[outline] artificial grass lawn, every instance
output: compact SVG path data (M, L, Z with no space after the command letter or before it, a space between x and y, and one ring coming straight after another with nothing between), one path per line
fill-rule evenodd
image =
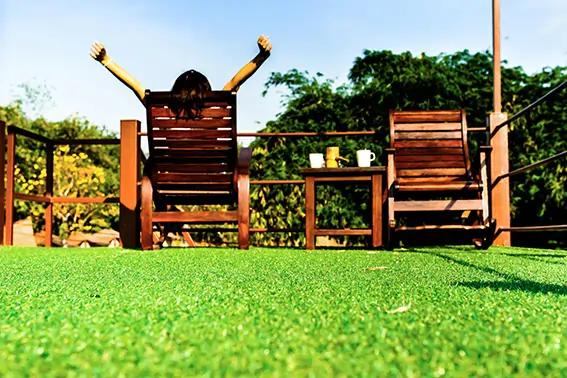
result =
M0 250L0 376L173 376L243 375L252 376L380 376L501 375L567 376L567 283L567 251L495 248L483 252L467 248L428 248L398 252L336 251L314 251L254 248L249 251L226 249L171 249L149 252L114 249L45 249L6 247Z

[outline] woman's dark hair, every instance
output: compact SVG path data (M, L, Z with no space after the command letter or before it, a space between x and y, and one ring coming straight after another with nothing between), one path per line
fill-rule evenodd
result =
M199 116L203 106L203 97L206 92L211 91L211 87L207 78L202 74L194 70L189 70L180 75L176 80L171 90L172 100L170 107L178 118L188 118L193 119Z

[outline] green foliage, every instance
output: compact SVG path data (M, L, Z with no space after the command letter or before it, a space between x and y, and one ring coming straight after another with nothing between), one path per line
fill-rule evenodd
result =
M194 249L165 249L155 253L100 248L95 253L81 248L63 250L58 253L38 248L0 248L0 276L1 288L0 377L121 376L132 377L177 376L316 377L521 376L561 376L567 368L565 313L567 298L565 276L567 251L527 250L495 247L485 254L470 248L417 249L408 252L370 254L365 251L315 251L307 253L293 249L253 249L249 251L216 248Z
M356 58L348 76L349 83L339 86L319 73L314 76L295 70L284 73L273 73L266 84L266 91L274 87L282 86L288 90L281 100L285 108L276 119L268 122L262 132L341 131L375 130L376 138L361 137L258 138L251 144L253 154L251 178L256 179L301 179L299 168L309 166L308 155L314 152L324 153L326 146L340 146L342 156L350 159L350 166L356 165L355 150L370 149L376 153L378 164L386 165L383 149L389 146L388 109L409 110L466 109L469 127L485 126L487 114L492 110L492 57L488 52L472 54L467 50L449 55L429 56L413 56L409 53L395 54L389 51L366 51ZM565 222L564 209L567 196L565 188L565 161L549 166L512 179L512 217L514 225L556 224ZM526 118L514 123L510 128L510 166L512 170L566 149L567 115L564 105L567 95L565 90L558 97L544 104ZM253 227L304 227L304 201L298 188L283 185L268 187L253 186L252 191L252 215ZM317 212L321 227L363 227L369 224L369 190L358 186L328 187L320 186ZM503 111L513 115L567 78L564 67L549 69L530 76L519 67L502 67ZM287 245L297 245L297 234L274 236L270 234L256 234L256 242L271 246L276 239ZM468 133L473 164L478 162L477 146L486 143L486 135L482 133ZM515 243L547 245L548 234L514 236ZM556 235L554 243L567 243L566 236Z
M82 197L107 196L117 196L119 191L119 153L119 146L80 146L57 146L54 155L54 196ZM30 119L23 108L30 104L35 107L41 107L42 96L46 96L43 92L24 86L26 98L17 100L6 106L0 107L0 119L11 125L19 127L52 139L105 138L115 138L116 134L94 125L83 119L72 117L59 122L50 122L42 118ZM60 236L65 237L72 231L97 231L103 228L112 227L116 228L118 223L119 208L115 205L79 204L55 204L54 209L54 228ZM45 194L46 163L45 149L42 144L25 137L18 137L16 144L15 190L19 193L41 195ZM32 217L34 228L37 232L45 226L44 218L45 205L27 201L16 200L15 205L15 220Z

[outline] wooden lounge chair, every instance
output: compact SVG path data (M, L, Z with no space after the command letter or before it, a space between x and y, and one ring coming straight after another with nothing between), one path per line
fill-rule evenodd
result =
M466 110L451 111L390 111L390 147L387 151L388 155L388 186L389 190L388 207L388 239L391 247L397 238L398 233L406 231L464 231L471 235L476 246L486 248L491 242L491 235L494 231L489 209L488 166L491 147L480 147L480 172L472 172L467 140ZM475 219L469 224L422 224L411 226L402 226L399 221L402 212L411 216L418 212L446 212L455 211L470 213Z
M167 92L146 91L148 140L150 153L144 169L141 194L141 239L142 249L153 249L152 231L154 223L163 224L167 223L190 224L238 223L238 245L240 249L249 249L249 172L251 153L250 148L242 148L239 154L237 142L236 113L236 94L229 91L212 91L204 98L203 109L196 119L190 119L182 114L178 119L168 106L171 102L171 94ZM187 212L179 211L175 205L237 205L237 211L205 211Z

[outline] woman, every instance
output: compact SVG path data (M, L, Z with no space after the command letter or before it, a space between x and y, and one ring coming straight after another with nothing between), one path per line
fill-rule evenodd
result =
M198 102L204 93L211 90L210 84L206 77L197 71L189 70L180 75L176 80L171 91L177 101L172 105L172 109L179 115L183 109L189 117L198 115L199 109ZM92 46L90 55L104 66L118 79L132 90L145 106L145 87L107 55L104 45L96 41ZM257 42L260 51L257 56L247 64L224 86L223 90L232 91L237 91L244 82L255 73L270 55L272 45L268 37L261 35Z

